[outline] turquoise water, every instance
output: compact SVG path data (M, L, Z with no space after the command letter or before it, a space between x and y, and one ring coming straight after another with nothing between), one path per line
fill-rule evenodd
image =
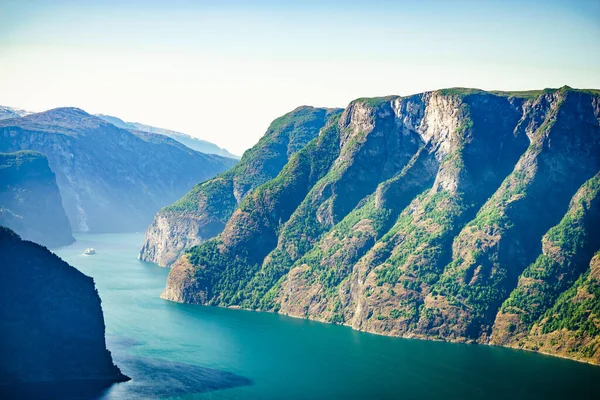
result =
M391 338L358 332L346 327L301 320L273 314L177 304L161 300L160 296L169 270L136 260L143 234L106 234L102 235L76 235L76 244L56 250L57 254L81 271L94 278L101 298L107 327L107 342L116 362L133 381L114 385L101 394L100 398L123 399L168 398L173 399L412 399L451 399L480 398L501 399L594 398L600 381L600 368L568 360L504 348ZM98 253L92 257L81 255L86 247L95 247Z

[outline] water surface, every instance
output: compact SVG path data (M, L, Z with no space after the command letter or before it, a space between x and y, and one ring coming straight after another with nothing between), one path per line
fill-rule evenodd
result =
M177 304L159 299L163 287L169 270L136 260L143 234L78 234L73 245L56 250L57 254L81 271L94 278L101 298L106 322L108 346L116 362L133 381L113 385L98 397L110 399L141 399L154 398L177 399L415 399L458 399L475 398L504 399L595 398L600 380L600 368L568 360L522 351L494 347L391 338L358 332L346 327L290 318L274 314ZM83 256L85 247L96 247L97 255Z

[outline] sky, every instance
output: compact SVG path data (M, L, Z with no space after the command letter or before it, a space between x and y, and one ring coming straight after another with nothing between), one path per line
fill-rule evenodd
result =
M65 1L0 0L0 104L37 111L66 106L80 107L88 112L113 115L126 120L181 131L212 142L238 155L256 143L272 120L301 105L344 107L354 98L390 95L405 95L449 87L473 87L488 90L526 90L567 85L580 88L600 88L600 0L533 0L327 1L234 1L149 1Z

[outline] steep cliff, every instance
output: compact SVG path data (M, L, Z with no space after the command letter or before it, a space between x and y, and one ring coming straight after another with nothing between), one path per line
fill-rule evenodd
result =
M0 225L9 227L25 239L50 247L67 245L73 242L70 225L62 205L61 198L54 174L49 167L47 158L41 153L29 151L21 151L13 153L0 153Z
M19 118L0 121L0 151L34 150L46 155L60 190L64 208L74 231L106 232L135 231L145 229L159 209L180 197L197 182L207 179L231 167L236 162L231 159L199 153L168 137L145 132L124 130L75 108L61 108Z
M532 327L529 333L518 340L514 340L507 344L512 347L520 348L552 354L584 361L600 365L600 252L597 252L590 262L589 267L577 280L573 285L563 292L553 305Z
M239 163L232 169L210 180L198 184L180 200L160 211L155 217L151 226L147 229L143 246L140 252L140 259L164 266L172 264L184 251L213 237L220 233L242 199L253 189L275 177L292 156L318 134L319 130L331 115L337 114L341 110L307 107L301 107L273 121L265 134L255 146L246 152Z
M454 88L405 97L359 99L351 103L339 117L331 118L318 137L293 156L277 177L255 189L242 201L219 236L191 249L172 269L163 297L169 300L274 311L290 315L349 325L356 329L391 335L507 345L514 346L518 331L526 335L542 323L542 317L586 270L593 252L600 247L595 227L599 221L596 209L597 175L600 170L600 92L565 88L510 93ZM538 290L543 307L510 306L523 296L517 293ZM534 264L537 258L551 257L555 265L542 261L547 277L530 288L530 275L543 275ZM501 323L506 313L525 315L525 325ZM509 326L508 339L502 334L502 326ZM557 239L558 230L568 238ZM594 360L595 349L587 358Z
M590 361L600 364L600 303L599 299L600 257L593 255L600 247L600 172L581 187L570 202L569 209L559 223L548 231L542 238L542 253L522 272L517 284L496 315L491 336L491 343L556 353Z
M0 352L2 359L0 366L0 393L10 392L7 386L24 383L85 381L110 383L128 380L113 363L110 352L106 349L104 333L105 328L101 305L93 280L66 263L45 248L32 242L21 240L18 235L6 228L0 226L0 327Z

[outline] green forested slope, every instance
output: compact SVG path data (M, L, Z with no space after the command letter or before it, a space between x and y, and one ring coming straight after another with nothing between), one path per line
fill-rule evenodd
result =
M577 328L577 324L563 325L567 292L579 284L594 292L589 261L599 246L597 197L600 166L600 102L598 92L564 88L539 91L506 93L457 88L404 97L357 99L325 126L320 135L289 160L279 175L251 192L233 214L220 236L190 250L173 267L163 297L176 301L276 311L285 314L350 325L356 329L392 335L487 343L533 348L529 341L537 332ZM595 346L582 353L581 345L571 341L574 350L570 354L586 354L585 359L597 360Z
M182 252L219 234L234 211L250 191L276 177L291 157L317 135L328 119L333 115L339 114L340 110L308 107L304 106L296 109L273 121L265 134L258 143L246 152L238 164L228 171L218 175L214 178L197 184L182 198L159 212L155 217L151 226L147 229L144 243L139 258L165 266L171 265Z

